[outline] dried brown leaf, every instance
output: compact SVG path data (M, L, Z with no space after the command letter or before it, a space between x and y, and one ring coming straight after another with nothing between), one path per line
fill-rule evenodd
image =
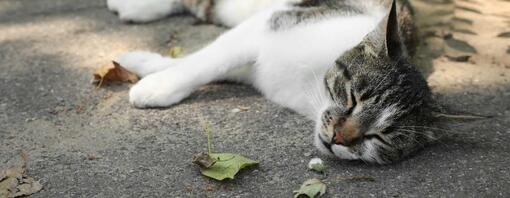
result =
M112 60L112 64L105 65L97 69L94 73L94 77L93 81L98 83L98 87L101 87L104 83L111 82L115 81L124 82L136 83L139 79L139 77L135 74L129 71L116 62Z
M247 106L238 106L238 109L241 111L247 111L251 109L251 107Z
M18 167L14 167L9 169L0 171L0 197L17 197L30 195L35 193L41 190L42 186L39 182L28 176L26 169L26 156L22 155L23 161L24 161L22 165Z
M217 160L212 158L209 154L205 153L201 153L194 156L193 157L192 161L193 163L198 165L202 167L203 168L209 168L214 165L217 161Z
M455 56L445 55L446 58L451 61L458 62L465 62L470 61L468 60L472 57L469 55Z
M170 48L168 53L171 58L177 58L181 56L183 52L184 51L182 47L173 47L171 48Z

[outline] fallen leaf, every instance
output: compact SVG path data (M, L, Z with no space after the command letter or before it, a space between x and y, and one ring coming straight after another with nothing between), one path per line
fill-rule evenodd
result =
M312 198L319 197L325 194L326 192L326 184L322 181L318 179L309 179L302 184L299 190L295 191L294 190L295 196L293 197L297 198L302 197L307 197Z
M258 165L258 162L247 158L237 154L225 153L213 153L211 140L212 134L212 128L210 124L201 117L200 119L204 130L207 136L207 142L208 152L196 155L193 158L193 162L201 167L201 173L206 176L220 181L227 178L234 179L235 175L242 169L252 166Z
M472 35L477 35L477 33L472 31L468 29L458 28L459 29L454 29L454 32L459 33L467 34Z
M466 62L472 57L468 55L456 56L445 55L446 58L451 61L458 62Z
M181 47L173 47L171 48L170 48L168 53L171 58L177 58L181 56L183 52L183 48Z
M258 162L247 158L237 154L225 153L210 153L210 157L217 161L209 167L201 167L201 173L206 176L218 180L223 180L227 178L234 179L235 175L242 169L252 166L258 165Z
M14 167L9 169L0 171L0 197L17 197L30 195L36 193L42 189L42 185L37 181L27 175L26 166L26 157L23 157L23 153L22 155L24 162L24 164L18 167Z
M99 68L95 71L93 76L94 76L93 82L98 84L98 87L101 87L105 82L109 82L116 81L125 82L136 83L139 79L139 77L135 74L129 71L116 62L112 60L112 64L105 65Z
M237 108L235 108L231 110L232 113L236 113L243 112L250 110L251 108L247 106L240 106Z
M510 32L504 32L500 33L497 37L507 37L505 38L510 37Z
M459 51L469 53L477 53L477 51L475 48L465 41L460 40L453 38L448 38L450 39L446 39L445 42L448 46Z

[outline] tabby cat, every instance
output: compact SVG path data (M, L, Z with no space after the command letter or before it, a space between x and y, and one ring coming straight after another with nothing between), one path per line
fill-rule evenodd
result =
M315 121L314 143L321 152L342 158L383 164L397 161L412 153L434 138L434 133L421 130L429 124L431 94L426 82L417 69L407 61L409 52L403 43L409 43L412 33L406 4L400 1L398 8L395 1L373 0L367 1L349 0L138 0L108 0L108 7L118 13L122 20L138 22L148 22L174 13L189 12L201 20L233 27L206 47L188 56L175 59L148 52L132 52L120 56L117 61L143 78L129 92L130 102L137 108L165 107L179 103L199 87L213 81L224 80L236 81L252 85L271 101L295 111Z

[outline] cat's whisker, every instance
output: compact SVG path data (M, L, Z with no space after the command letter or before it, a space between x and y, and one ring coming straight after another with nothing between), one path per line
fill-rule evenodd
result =
M303 87L304 92L307 97L311 99L311 101L312 107L315 112L319 112L323 106L322 102L318 93L313 92L313 89L310 89L306 87ZM311 83L307 83L309 87L314 87L314 86L313 82L309 82Z
M322 88L320 87L320 83L323 81L319 79L317 73L312 69L311 69L313 76L315 80L315 83L314 83L316 87L315 87L318 94L317 93L319 100L319 105L325 105L325 100L323 99L327 99L323 96L322 92Z
M433 127L421 126L397 126L397 128L409 129L410 128L420 128L424 129L433 130L444 132L456 134L461 134L461 133L453 131L453 130L444 129L440 128Z
M397 135L399 135L411 140L416 143L419 144L421 144L433 141L440 141L437 139L431 139L429 136L429 140L425 141L421 141L414 136L411 136L411 134L405 134L410 132L409 131L397 131L400 132L404 132Z
M410 139L414 139L415 142L421 144L421 142L415 138L411 137L410 134L404 134L407 133L411 133L417 135L422 135L429 139L428 140L428 141L437 142L442 143L440 144L446 145L446 143L442 142L441 139L434 136L430 134L428 134L424 132L417 131L404 129L397 129L397 131L403 132L405 133L401 133L398 135L403 135L409 137ZM425 142L423 142L423 143L427 143Z
M427 131L419 131L408 129L397 129L397 131L403 131L408 132L419 135L423 135L429 138L431 138L435 139L437 138L430 134L427 134Z
M321 105L319 104L319 100L315 94L310 91L306 91L304 92L307 97L311 99L310 101L313 109L314 109L315 113L316 112L320 111ZM308 89L303 89L306 90Z

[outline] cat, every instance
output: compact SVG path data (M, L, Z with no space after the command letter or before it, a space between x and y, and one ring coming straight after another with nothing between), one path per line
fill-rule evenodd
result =
M290 109L315 121L314 144L322 153L350 160L360 160L371 163L385 164L400 161L436 138L432 131L423 130L431 121L431 93L426 81L419 71L407 61L409 54L402 38L409 34L398 29L410 30L400 22L395 1L374 0L370 1L342 0L277 0L273 1L257 0L109 0L108 5L113 11L117 11L121 19L145 22L187 10L202 20L234 27L200 50L183 58L175 59L148 52L132 52L119 56L116 61L143 78L129 91L129 100L137 108L166 107L177 104L199 87L213 81L226 80L244 83L254 86L267 98L273 102Z

